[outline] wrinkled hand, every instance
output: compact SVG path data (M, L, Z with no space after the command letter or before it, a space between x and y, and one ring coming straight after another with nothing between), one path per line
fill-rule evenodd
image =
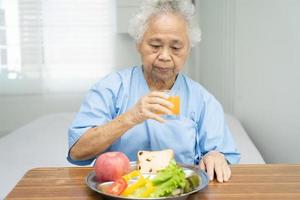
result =
M167 101L167 100L169 96L163 92L159 91L153 91L142 97L139 100L132 109L129 110L130 115L130 119L131 117L133 123L136 124L140 123L148 119L153 119L163 123L165 121L160 115L168 114L172 114L172 113L170 109L174 106L171 102Z
M199 165L201 169L206 171L211 181L212 180L214 179L214 173L215 171L217 181L219 182L223 182L223 181L227 182L230 178L231 174L231 171L229 166L223 154L217 151L209 151L202 159Z

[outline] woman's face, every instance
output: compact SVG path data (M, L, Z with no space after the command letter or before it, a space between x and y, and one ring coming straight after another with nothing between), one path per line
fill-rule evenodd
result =
M138 45L138 51L140 52L144 68L145 75L149 78L154 81L160 81L164 82L174 80L179 71L181 70L186 60L189 53L189 42L186 22L184 20L182 17L171 13L167 13L154 17L150 20L149 25L144 35L142 41Z

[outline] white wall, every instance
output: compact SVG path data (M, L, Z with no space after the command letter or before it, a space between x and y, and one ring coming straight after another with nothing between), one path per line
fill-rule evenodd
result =
M135 44L129 34L123 33L116 35L116 61L115 59L117 69L120 69L128 67L140 65L140 58L137 52Z
M300 163L300 149L299 145L300 137L300 95L299 91L300 79L300 60L299 56L300 48L300 1L296 0L228 0L224 1L214 0L200 0L199 8L200 8L201 25L204 33L203 42L200 46L197 62L200 73L199 80L216 95L227 109L233 113L240 119L253 140L258 147L266 161L272 163Z
M233 113L234 76L234 24L234 10L235 0L226 0L222 1L218 0L201 0L196 2L197 7L202 35L202 40L196 51L197 51L196 62L197 73L196 80L206 87L209 91L215 95L217 99L221 102L226 112Z
M236 93L235 97L236 101L235 106L237 115L241 117L245 123L247 129L251 132L253 137L268 161L273 162L300 162L300 149L299 145L300 139L300 95L299 91L300 79L300 59L299 55L300 49L300 1L294 0L250 0L248 1L237 1L236 42Z

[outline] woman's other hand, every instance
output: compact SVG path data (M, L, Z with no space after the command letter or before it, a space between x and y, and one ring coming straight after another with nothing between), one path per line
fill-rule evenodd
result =
M214 174L216 174L216 178L218 182L226 182L230 179L231 173L230 167L229 166L223 154L217 151L209 151L202 159L199 165L201 169L206 171L211 181L212 180L214 179Z
M170 110L174 105L170 102L167 100L169 96L165 93L161 91L153 91L148 94L140 98L138 102L134 105L134 107L129 110L128 113L132 122L132 123L137 124L142 122L148 119L151 119L156 120L162 123L166 122L165 121L161 116L161 115L168 114L172 114L171 110Z

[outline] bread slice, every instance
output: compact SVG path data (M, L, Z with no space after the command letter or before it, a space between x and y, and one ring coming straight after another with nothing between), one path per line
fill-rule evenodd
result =
M137 154L137 167L140 171L142 173L155 173L165 168L169 165L170 160L174 159L174 151L171 149L165 149L167 150L155 151L139 151Z

